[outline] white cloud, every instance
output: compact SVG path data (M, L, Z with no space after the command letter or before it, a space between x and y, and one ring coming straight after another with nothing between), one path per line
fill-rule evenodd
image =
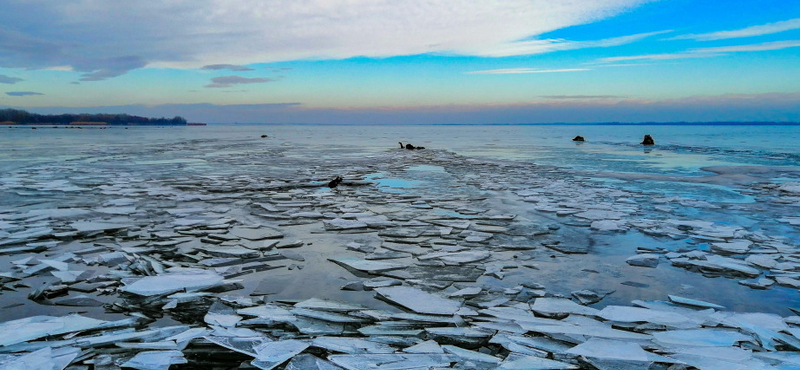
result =
M783 49L796 47L800 47L800 40L789 40L787 41L780 41L755 44L731 46L715 47L695 49L692 49L691 52L696 53L720 53L741 52L764 51L780 50Z
M500 69L490 70L474 71L466 73L468 74L524 74L547 73L560 73L567 72L588 71L589 69L582 68L564 69L554 69L544 70L528 68L513 68L511 69Z
M783 32L791 30L800 29L800 18L797 18L789 20L754 26L736 30L722 31L708 33L681 35L671 39L692 39L700 41L709 41L725 39L749 37L759 36Z
M651 54L628 56L610 57L598 59L598 62L605 63L610 63L630 61L649 60L671 60L675 59L698 58L705 58L714 55L712 54L693 54L684 52L682 53L673 53L655 54Z
M476 53L476 55L496 57L537 54L560 51L590 48L609 47L618 46L635 42L651 36L666 33L672 31L661 31L637 34L598 40L582 41L577 41L554 39L522 41L517 41L500 44L490 49Z
M137 66L133 58L148 65L193 68L217 64L245 65L255 63L312 58L382 57L428 53L491 56L529 54L632 42L633 39L611 39L588 43L546 40L523 41L554 30L608 18L649 0L575 0L567 2L547 0L410 0L401 2L386 0L149 0L127 1L87 0L3 0L0 6L0 66L15 68L42 68L68 65L86 73L89 79L103 79ZM109 65L97 65L86 61L107 61ZM97 68L88 71L88 64ZM118 63L126 58L129 63Z
M781 41L742 45L689 49L688 51L677 53L653 54L629 56L610 57L598 59L599 63L609 63L642 60L666 60L696 58L704 58L713 57L728 53L745 52L770 51L796 47L800 47L800 40L789 40L785 41Z

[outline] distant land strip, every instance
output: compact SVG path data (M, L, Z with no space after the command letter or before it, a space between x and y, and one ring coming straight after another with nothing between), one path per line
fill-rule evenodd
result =
M32 113L23 110L15 109L0 109L0 125L70 125L93 126L118 125L147 125L151 126L180 125L199 125L196 123L189 124L185 118L178 116L171 118L152 118L122 114L69 114L47 115Z

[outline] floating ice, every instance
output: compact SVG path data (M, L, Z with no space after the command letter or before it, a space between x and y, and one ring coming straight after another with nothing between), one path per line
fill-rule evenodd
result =
M219 275L214 272L202 270L189 270L178 272L155 276L150 276L142 278L119 289L122 291L143 296L151 296L164 295L181 291L193 291L208 288L222 284L224 279Z
M458 311L462 304L461 302L447 299L421 290L416 288L401 286L396 287L379 288L374 290L383 298L407 308L415 312L423 314L442 315L453 315Z
M718 329L692 329L690 330L677 330L658 332L652 333L656 340L662 343L667 344L687 346L714 347L724 346L725 347L732 346L740 342L749 341L754 340L749 336L745 335L737 331Z
M292 358L290 362L286 365L285 370L341 370L342 368L328 361L319 358L310 354L301 354Z
M657 266L659 261L660 256L655 254L640 254L633 256L626 259L626 263L633 266L649 267L653 268Z
M103 222L87 221L78 221L70 223L70 226L74 229L80 233L106 232L120 230L129 228L132 225Z
M698 320L673 312L626 306L612 306L604 307L598 314L598 316L610 321L636 323L651 323L665 325L668 327L685 329L698 327L702 324L704 320Z
M123 364L121 366L143 370L168 370L172 364L185 364L188 362L184 357L182 352L177 350L172 350L168 351L147 351L138 353L132 358Z
M270 228L257 228L239 227L235 227L230 230L230 234L240 238L254 241L266 239L275 239L283 237L283 233L278 230Z
M294 340L281 340L283 341L266 342L254 348L256 355L256 359L251 362L252 365L265 370L272 369L285 362L309 347L308 343L304 341Z
M311 341L311 345L315 347L323 348L329 351L348 354L370 354L391 353L395 352L395 348L387 345L359 338L335 337L326 337L324 336L315 338Z
M533 356L525 356L517 358L509 358L502 362L497 368L499 370L565 370L578 369L578 366L571 364Z
M580 305L568 299L562 298L536 298L533 304L531 304L531 309L536 312L543 315L551 315L564 316L570 314L593 315L599 311L596 309Z
M502 361L499 358L486 354L479 352L467 350L456 346L450 345L443 345L442 347L446 353L454 355L458 357L463 361L472 361L493 364L498 364Z
M84 330L101 327L107 322L102 320L98 320L75 314L63 317L41 316L36 316L4 322L0 326L0 333L4 333L0 337L0 346L6 346L40 338L47 336L52 336Z
M80 348L68 347L54 349L50 347L46 347L27 354L26 354L4 363L0 360L0 369L5 370L63 370L77 357L80 352Z
M680 304L702 308L725 309L725 307L720 305L715 304L698 300L687 298L682 297L674 295L668 295L669 301Z
M366 307L349 303L315 298L312 298L295 304L295 307L299 308L314 309L318 310L342 312L361 310L366 309Z
M403 352L409 353L424 354L442 354L445 352L440 345L436 341L432 340L428 340L409 347L403 349Z
M451 355L437 354L373 354L363 355L335 355L329 356L329 360L342 367L348 370L411 370L428 369L440 367L443 368L450 367L455 360Z
M348 220L340 218L335 218L335 219L323 221L324 225L327 230L349 230L367 228L368 224L364 222L356 220Z
M407 267L407 265L391 262L368 260L364 260L351 257L339 257L329 259L338 264L357 270L372 273L377 273L394 270L405 268Z

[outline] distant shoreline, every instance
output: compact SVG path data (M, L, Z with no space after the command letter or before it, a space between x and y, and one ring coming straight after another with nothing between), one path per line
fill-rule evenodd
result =
M581 123L567 123L563 122L557 123L275 123L209 123L209 125L222 126L236 125L245 126L351 126L800 126L800 122L603 122Z
M9 126L19 125L30 126L56 126L61 125L69 127L82 126L94 126L98 127L115 126L183 126L190 125L194 126L205 125L200 123L189 123L185 118L178 116L171 118L162 117L160 118L153 118L137 116L126 114L64 114L48 115L33 113L18 109L0 109L0 125Z
M800 126L800 122L649 122L637 123L615 122L581 123L400 123L385 124L381 123L198 123L194 122L190 123L116 123L94 122L70 123L32 123L0 122L0 127L50 127L55 126L69 128L98 128L121 127L172 127L195 126L328 126L332 127L365 126L470 126L476 127L481 126L699 126L751 126L756 127L779 126Z

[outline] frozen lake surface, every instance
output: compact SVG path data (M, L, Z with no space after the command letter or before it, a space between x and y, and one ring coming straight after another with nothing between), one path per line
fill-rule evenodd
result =
M0 364L41 360L76 365L107 361L140 369L150 360L160 366L233 367L245 362L260 368L381 368L381 363L396 363L398 368L564 368L618 364L688 364L701 368L714 361L714 352L691 352L690 347L708 345L739 357L750 368L791 368L798 365L800 320L792 309L800 309L800 174L799 127L787 126L335 126L212 125L203 127L113 127L106 129L2 128L0 139L0 310L0 326L41 328L0 343ZM651 134L658 145L646 148L638 144L644 134ZM425 146L425 150L401 150L398 141ZM218 364L200 354L228 353ZM326 185L338 175L345 179L334 189ZM587 142L571 142L575 135L585 136Z

